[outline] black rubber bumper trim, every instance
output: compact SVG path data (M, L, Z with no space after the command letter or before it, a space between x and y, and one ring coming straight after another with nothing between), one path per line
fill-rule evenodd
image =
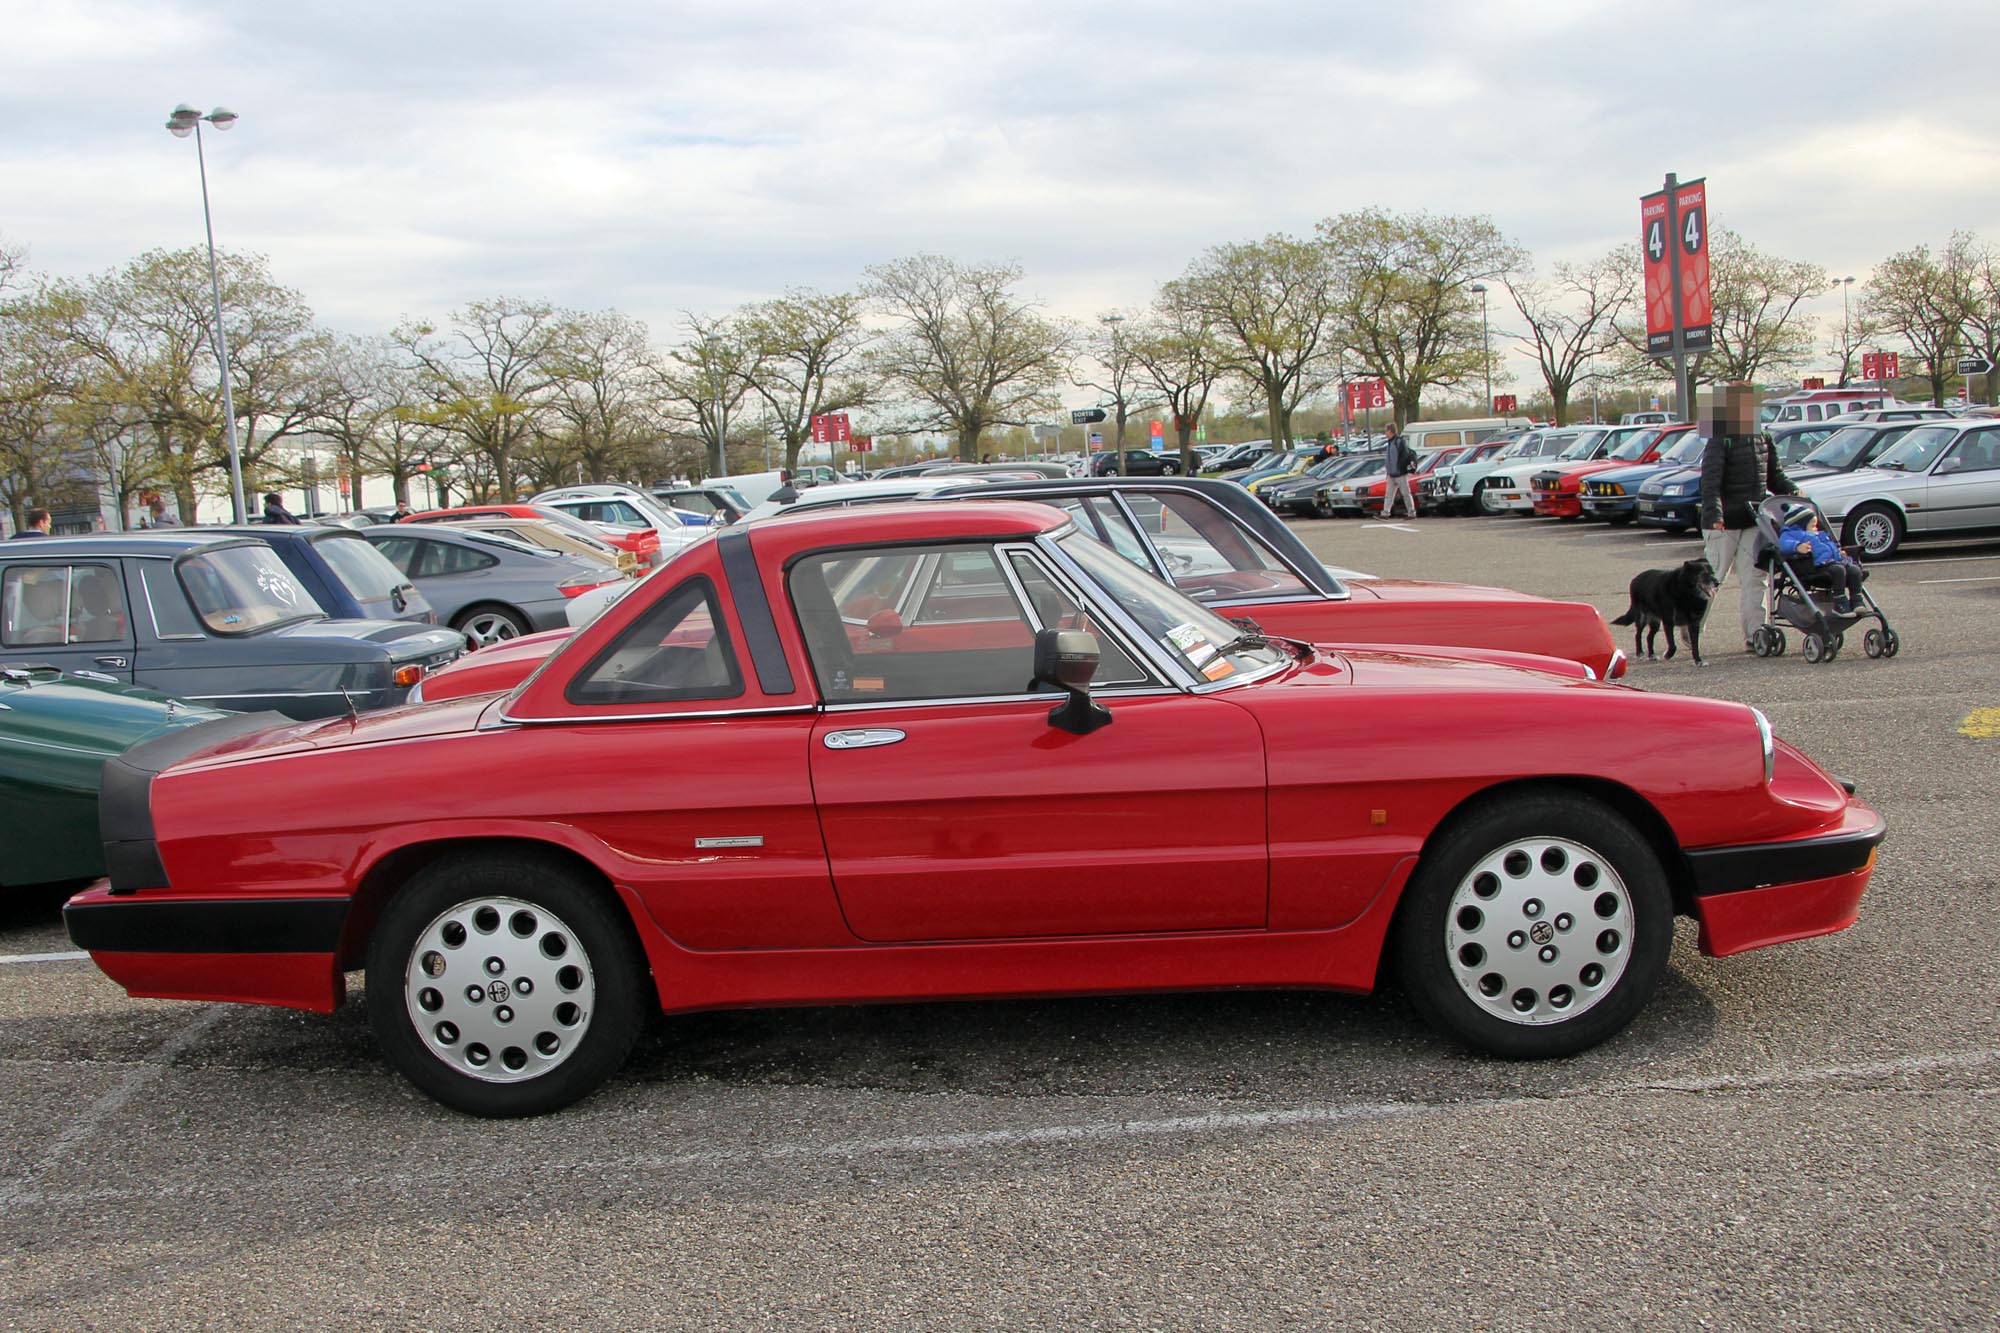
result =
M1708 849L1685 853L1697 896L1709 896L1775 885L1836 877L1861 870L1885 835L1886 825L1879 817L1870 829L1815 839Z
M72 941L82 950L133 953L336 953L351 899L219 899L163 901L129 897L115 902L71 903L64 908L64 920Z
M172 764L246 733L293 721L273 711L237 715L187 727L141 743L106 761L102 773L99 795L100 834L113 893L127 894L142 888L168 888L167 877L159 857L150 807L150 785L154 777Z

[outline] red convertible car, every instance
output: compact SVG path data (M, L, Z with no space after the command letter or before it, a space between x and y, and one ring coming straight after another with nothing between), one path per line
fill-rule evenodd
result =
M1104 479L992 483L931 493L926 502L1034 499L1069 511L1081 530L1226 618L1248 617L1275 633L1315 643L1425 645L1560 657L1578 662L1600 679L1619 679L1628 667L1600 613L1589 604L1559 601L1499 588L1427 581L1338 577L1316 558L1284 523L1239 486L1203 479ZM454 668L432 674L423 682L422 699L438 700L513 688L565 642L566 632L549 631L470 654ZM782 514L762 522L793 522L797 515Z
M515 691L306 724L227 718L140 745L105 766L101 812L109 876L65 907L71 937L133 995L334 1009L361 967L372 1026L391 1061L432 1097L475 1115L539 1114L586 1096L624 1061L648 1010L1235 987L1371 988L1390 970L1436 1028L1479 1050L1507 1057L1563 1056L1612 1037L1643 1007L1665 967L1677 912L1697 918L1702 948L1718 956L1842 929L1854 919L1884 826L1875 812L1790 746L1749 706L1596 683L1571 663L1547 672L1413 652L1333 650L1259 634L1206 610L1038 503L1009 502L844 509L722 531L611 609Z

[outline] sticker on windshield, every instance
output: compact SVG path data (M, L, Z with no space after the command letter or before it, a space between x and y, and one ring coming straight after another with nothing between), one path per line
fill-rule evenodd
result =
M1165 636L1169 642L1186 656L1192 665L1198 668L1217 656L1217 649L1204 632L1197 626L1190 623L1183 623L1167 629Z
M1214 681L1222 679L1234 673L1235 669L1232 663L1225 658L1217 658L1202 669L1202 673L1207 680Z
M298 589L295 583L287 576L281 572L267 568L259 568L257 575L257 584L260 589L282 601L288 606L297 604Z

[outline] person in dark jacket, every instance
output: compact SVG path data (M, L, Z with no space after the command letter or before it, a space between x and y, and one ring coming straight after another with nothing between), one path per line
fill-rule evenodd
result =
M44 508L34 508L27 511L26 524L12 535L14 539L45 537L50 536L52 531L52 517L50 511Z
M1392 423L1384 451L1385 484L1382 517L1385 521L1390 518L1398 496L1402 498L1408 516L1413 519L1417 516L1410 475L1415 457L1402 437L1399 425Z
M265 493L263 497L263 508L262 521L267 524L282 525L300 525L300 520L284 508L280 496L276 493Z
M1782 470L1768 437L1757 433L1757 399L1750 385L1732 382L1718 391L1708 445L1703 454L1700 490L1700 520L1704 533L1707 558L1719 583L1726 582L1733 570L1741 589L1739 604L1741 625L1746 649L1764 620L1769 575L1755 566L1761 540L1756 525L1756 509L1769 494L1797 495L1797 488Z

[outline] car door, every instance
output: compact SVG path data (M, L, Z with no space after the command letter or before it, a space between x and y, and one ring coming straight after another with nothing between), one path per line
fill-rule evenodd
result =
M135 639L120 560L67 558L43 563L13 561L0 570L0 653L11 660L46 662L68 672L88 672L130 683L134 679Z
M1923 529L1932 533L1966 531L2000 526L2000 426L1964 431L1933 467L1923 497ZM1918 527L1912 514L1912 527Z
M1104 630L1096 690L1114 722L1082 736L1052 726L1049 712L1060 696L1032 685L1033 636L1038 629L1094 626L1033 549L980 543L813 555L795 563L787 579L824 705L809 744L813 788L840 908L855 936L881 942L1077 936L1263 928L1268 890L1263 739L1250 715L1225 700L1169 687ZM957 639L930 637L905 651L900 631L865 608L849 575L855 561L952 571L963 581L976 562L1012 604L1006 617L984 599Z

